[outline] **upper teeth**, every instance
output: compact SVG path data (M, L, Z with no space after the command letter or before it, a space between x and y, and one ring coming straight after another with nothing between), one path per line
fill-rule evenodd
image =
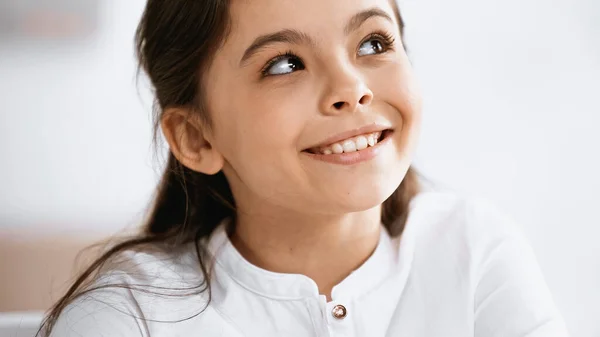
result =
M314 152L327 155L333 154L337 154L353 152L365 149L376 145L380 136L381 136L381 132L375 132L368 134L362 135L347 139L330 145L316 149Z

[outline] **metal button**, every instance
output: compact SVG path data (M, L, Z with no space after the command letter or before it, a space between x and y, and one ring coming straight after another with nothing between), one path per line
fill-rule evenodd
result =
M347 315L347 309L342 305L335 305L337 306L333 307L332 312L333 317L337 319L344 319Z

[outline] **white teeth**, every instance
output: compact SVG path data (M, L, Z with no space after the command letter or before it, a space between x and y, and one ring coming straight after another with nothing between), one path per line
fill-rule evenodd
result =
M341 144L337 143L335 144L333 144L331 148L332 152L336 154L340 154L344 152L344 149Z
M344 141L344 142L342 145L345 153L354 152L358 149L354 140L349 139L349 140Z
M376 145L380 136L381 136L381 132L375 132L373 133L359 136L345 140L339 143L335 143L329 146L318 149L313 153L320 153L324 155L337 154L353 152L363 150L368 147L372 147Z
M367 140L368 146L372 146L371 147L375 145L376 141L376 140L373 135L369 135L367 138Z
M355 139L356 147L357 150L362 150L368 147L368 142L365 136L360 136Z

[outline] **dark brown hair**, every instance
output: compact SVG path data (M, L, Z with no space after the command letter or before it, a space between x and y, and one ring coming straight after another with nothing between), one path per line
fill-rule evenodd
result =
M203 121L210 125L210 114L205 110L203 95L204 91L202 75L210 65L212 57L226 37L229 26L229 0L148 0L136 33L136 50L140 66L149 77L154 88L155 102L154 107L155 141L163 111L169 107L186 107L197 112ZM169 152L166 168L157 189L154 203L145 225L135 237L126 239L113 246L93 261L78 277L61 299L51 308L38 331L38 335L48 336L62 311L77 298L96 290L107 287L131 287L127 285L114 285L92 286L94 279L98 277L107 263L124 251L159 246L181 247L191 242L195 245L199 266L204 276L197 288L191 290L210 293L208 254L201 240L207 238L224 219L235 217L235 201L226 178L222 172L212 175L207 175L190 170L182 164ZM419 190L418 176L411 167L398 189L383 203L381 220L393 237L402 233L409 209L409 203ZM394 0L392 1L402 33L404 26Z

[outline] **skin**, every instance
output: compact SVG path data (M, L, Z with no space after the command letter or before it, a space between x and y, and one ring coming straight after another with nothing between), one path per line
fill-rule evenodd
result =
M331 289L365 261L376 247L380 233L381 204L396 190L408 170L420 130L421 103L408 58L404 51L393 9L388 0L257 0L249 1L233 0L231 10L232 27L229 35L205 75L207 105L213 125L203 125L193 112L181 107L166 108L161 126L172 151L181 163L194 170L208 174L223 170L231 186L238 208L238 220L231 238L234 245L249 262L273 272L303 274L315 280L321 294L330 297ZM350 166L317 161L302 151L336 134L373 123L380 123L394 128L392 137L376 158ZM245 52L257 37L290 28L303 33L311 41L279 42L262 47L242 62ZM377 14L357 23L350 32L344 32L349 21L355 14L376 8L390 19ZM268 77L261 73L272 59L290 50L298 57L284 57L268 70ZM389 48L382 43L383 37L368 35L379 32L387 33L395 40ZM289 63L296 65L295 70L289 68Z

